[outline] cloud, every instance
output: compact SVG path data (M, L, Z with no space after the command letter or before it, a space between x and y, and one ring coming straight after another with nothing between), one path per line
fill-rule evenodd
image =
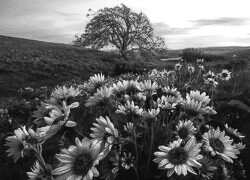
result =
M53 42L59 42L68 43L74 39L74 35L79 33L84 30L85 22L84 17L84 11L81 11L81 8L80 3L76 4L81 0L74 0L75 2L64 1L64 3L60 0L51 1L47 0L37 0L35 4L32 0L1 0L0 5L0 34L4 35L20 37L28 38Z
M203 2L197 1L195 6L190 2L185 2L181 8L178 1L162 0L161 3L156 3L152 0L142 1L144 0L105 0L52 0L20 0L0 0L0 34L5 35L28 38L53 42L60 42L67 43L73 40L75 34L81 34L88 20L86 17L89 7L95 10L106 7L112 7L124 3L137 12L145 12L148 16L153 26L155 35L165 38L169 48L177 48L222 45L245 45L250 44L249 40L250 17L246 3L231 3L225 0L216 2L216 8L211 1ZM167 2L168 6L158 6ZM226 2L228 8L222 8ZM209 8L204 9L204 5ZM210 12L213 7L213 13ZM249 2L249 0L244 1Z
M153 26L155 35L159 36L174 35L184 35L190 33L188 32L194 29L194 27L187 27L181 28L171 27L167 24L163 22L156 22L158 23L153 23L152 26Z
M249 46L250 44L250 39L246 37L248 36L243 35L239 37L240 36L234 35L236 36L232 36L210 35L206 35L208 36L200 35L192 35L188 36L185 35L181 36L172 37L174 36L168 36L165 38L167 44L170 49L181 49L194 47L195 48L207 47L220 46Z
M67 17L69 16L73 17L76 16L80 16L78 15L82 16L82 14L69 12L55 11L56 14Z
M195 26L206 26L215 25L219 26L217 25L224 26L234 26L245 25L246 23L249 19L244 17L237 17L239 18L231 17L218 17L220 18L210 19L202 19L194 20L190 21L193 22Z

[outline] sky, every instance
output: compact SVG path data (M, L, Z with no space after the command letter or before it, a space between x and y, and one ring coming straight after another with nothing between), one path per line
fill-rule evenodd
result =
M190 47L230 46L250 46L250 0L0 0L0 35L4 35L52 42L65 43L71 43L74 39L74 35L83 33L85 26L90 19L86 17L89 9L96 11L105 7L114 7L122 3L129 7L136 12L142 12L146 14L150 21L154 29L154 35L163 37L169 49L178 49Z

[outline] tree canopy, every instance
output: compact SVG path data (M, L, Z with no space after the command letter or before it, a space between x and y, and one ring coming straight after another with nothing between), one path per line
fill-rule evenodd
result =
M114 47L118 49L119 53L123 58L127 58L128 51L135 50L151 50L157 48L161 48L165 47L165 43L162 38L153 36L153 29L151 24L149 20L146 15L141 12L137 13L133 11L129 8L123 4L120 6L116 6L112 8L107 8L101 9L96 12L92 12L86 16L92 17L85 27L85 32L79 36L76 36L76 41L75 39L74 44L78 46L88 47L96 49L100 49L104 47Z

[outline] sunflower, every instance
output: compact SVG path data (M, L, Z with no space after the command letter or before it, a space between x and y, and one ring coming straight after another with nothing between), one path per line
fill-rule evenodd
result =
M140 83L136 80L130 80L129 82L128 80L128 85L126 89L126 94L134 94L138 92L141 92L142 90L140 86Z
M52 110L48 113L50 117L45 116L44 119L45 123L46 121L47 126L37 128L37 130L46 138L44 139L48 139L54 135L64 126L69 127L73 127L77 125L77 123L69 119L70 115L71 109L75 108L79 106L79 102L75 102L71 104L68 106L65 101L62 102L62 107L60 106L51 105L47 105L46 108Z
M152 71L148 72L148 74L149 78L155 79L154 78L158 76L159 76L159 71L158 70L154 68Z
M20 157L24 157L24 155L23 153L25 149L29 149L31 145L35 145L39 143L42 140L40 134L34 132L34 130L30 129L27 131L25 126L20 126L22 127L15 130L14 129L14 134L16 134L12 136L8 136L6 139L7 142L6 142L5 146L9 146L9 149L6 150L7 154L8 152L8 157L9 157L13 156L15 164Z
M201 93L199 92L201 91L190 91L190 93L187 93L186 96L186 100L182 101L182 105L185 110L188 114L192 116L196 116L200 114L216 114L216 112L212 107L208 106L210 99L208 95L207 97L205 92Z
M190 73L194 73L195 69L195 67L189 64L187 67L188 72Z
M116 109L116 113L120 113L126 115L132 113L140 116L142 114L143 110L143 109L136 105L135 105L134 101L131 101L131 103L128 99L125 105L126 106L120 105L119 104L117 111Z
M196 101L200 103L201 101L201 106L204 107L208 105L210 101L209 95L208 97L205 92L201 93L201 92L197 90L193 91L194 90L190 91L191 92L186 94L186 99L188 100L192 100Z
M179 63L175 64L175 69L176 71L180 71L182 67L183 66Z
M37 160L31 169L31 172L26 172L26 173L29 178L29 180L38 180L36 179L45 180L52 180L53 178L51 177L50 170L46 169L46 172L41 166Z
M185 110L186 113L191 116L198 116L200 114L204 114L206 113L201 106L201 102L196 101L192 100L185 100L184 102L183 100L182 106Z
M214 87L217 87L218 83L214 78L208 78L204 80L204 84Z
M194 136L194 135L196 132L196 128L194 126L192 121L191 120L183 121L181 120L176 126L176 132L175 132L179 138L184 139L186 139L190 137Z
M198 65L198 68L203 71L205 70L204 65Z
M8 136L6 139L7 142L6 142L5 146L9 146L9 149L5 151L8 153L8 157L9 157L13 156L15 164L19 158L22 157L23 157L23 151L25 147L25 143L24 141L29 135L25 127L21 126L23 127L19 128L16 130L14 132L15 135L11 136Z
M142 116L147 119L156 119L158 114L159 114L160 110L159 108L155 109L148 109L148 111L144 111L142 112Z
M204 80L205 79L210 78L216 78L216 75L214 74L215 73L209 70L209 72L203 75Z
M95 74L89 78L89 80L87 84L88 84L88 87L87 88L89 92L93 92L98 88L99 88L104 84L105 80L105 78L103 74L101 73L102 74L97 73L99 74Z
M78 96L81 92L78 88L74 88L73 86L69 87L69 88L65 86L60 86L56 88L55 89L52 93L51 96L57 99L66 99L70 97L74 97Z
M56 121L60 120L60 124L64 125L68 127L71 127L76 126L76 123L72 121L69 120L69 116L70 116L71 109L75 108L79 106L79 103L77 102L75 102L69 105L67 105L66 101L63 101L62 103L62 107L60 106L49 105L45 108L52 110L49 113L50 117L44 117L45 122L49 125L55 124L55 120Z
M158 98L156 102L154 102L155 107L158 107L164 109L175 109L177 105L178 101L177 103L172 97L168 96L160 96L162 97Z
M89 82L91 82L93 84L100 84L101 83L102 84L104 82L105 78L103 74L101 73L102 74L97 73L99 74L95 74L89 78Z
M91 107L97 105L101 103L104 103L109 99L113 92L113 88L110 88L109 86L109 88L105 86L106 87L101 87L101 88L96 90L98 91L86 101L88 102L84 105L87 107Z
M246 148L246 145L241 142L238 143L233 145L235 145L235 146L238 150L242 150Z
M223 69L221 73L218 74L218 76L221 80L226 81L228 81L231 77L231 71L230 73L227 69Z
M130 134L133 134L134 132L134 124L131 122L127 122L126 125L122 126L124 127L124 131L125 131Z
M203 64L204 60L205 59L198 59L197 58L196 63L199 65Z
M169 178L175 171L178 175L182 175L186 176L188 172L193 173L191 174L196 174L196 173L192 167L199 168L201 167L201 165L198 161L203 157L198 153L201 151L200 148L203 145L200 143L196 143L196 142L195 138L191 138L185 145L183 148L181 144L182 141L183 140L179 139L171 143L170 143L168 147L164 146L159 146L160 151L153 153L156 157L153 161L160 164L158 164L158 169L166 169L168 170L167 175Z
M131 152L128 153L124 152L123 151L123 156L121 158L121 166L127 170L128 170L132 167L134 167L134 158L135 160L134 155L133 157Z
M199 161L200 164L201 162L202 166L199 170L199 174L202 176L204 180L207 180L212 179L218 168L216 166L215 162L211 159L206 156L202 156L204 157L200 160Z
M118 131L114 126L112 122L110 121L109 117L103 118L105 117L100 116L100 117L96 119L97 123L93 123L94 126L96 126L91 128L91 129L93 133L90 134L91 137L98 140L103 141L109 144L105 144L108 145L110 151L110 149L115 139L118 138Z
M39 176L44 173L42 173L43 170L38 161L37 160L31 169L31 172L28 172L26 173L30 180L35 180Z
M179 103L182 99L181 93L176 89L178 88L170 88L169 86L167 87L162 88L163 94L167 99L168 102L173 103Z
M147 98L144 94L144 93L139 92L135 94L133 98L135 101L140 102L145 102Z
M52 174L57 176L57 179L63 180L70 179L80 180L81 179L88 180L92 180L94 176L95 177L99 177L99 173L97 170L95 166L99 164L99 161L102 156L102 153L100 153L100 148L101 146L99 141L94 141L87 138L83 138L81 142L77 137L75 141L76 146L72 145L67 149L62 149L60 154L55 155L60 162L59 167L55 168L57 169L52 170Z
M125 94L131 94L131 93L133 94L139 92L143 91L142 90L140 86L141 84L136 80L122 80L124 81L119 81L119 82L113 85L114 93L114 94L118 95Z
M235 145L232 145L233 140L231 140L229 136L225 136L225 131L220 131L219 126L216 130L212 128L208 132L204 133L203 138L205 145L205 150L211 152L211 155L214 156L218 155L219 156L223 159L228 162L233 163L233 160L231 159L235 159L237 158L236 154L239 154L239 150L237 149Z
M125 94L126 93L126 89L128 88L129 81L125 80L121 81L119 81L115 84L113 84L113 88L114 94Z
M203 66L204 59L197 59L196 61L197 65L200 70L204 71L204 64Z
M157 83L155 82L150 81L152 80L144 80L144 82L142 83L140 83L141 90L145 92L150 95L154 94L156 90L158 87Z
M225 127L227 132L237 137L242 140L242 139L246 137L239 132L238 131L237 129L233 129L231 126L230 128L226 122Z

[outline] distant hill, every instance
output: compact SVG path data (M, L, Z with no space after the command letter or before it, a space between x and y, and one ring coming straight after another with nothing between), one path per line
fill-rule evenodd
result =
M203 52L207 54L220 55L238 54L241 54L250 53L250 46L245 46L247 47L241 46L228 46L224 47L212 47L200 48L196 48L202 50ZM168 56L171 57L180 57L178 56L182 54L183 49L180 49L176 50L168 50Z
M2 36L0 36L0 98L2 97L11 96L17 92L20 87L28 87L26 86L37 87L43 85L54 85L73 78L79 77L84 79L88 78L88 76L97 72L107 72L111 71L117 59L113 54L100 51L74 47L74 46L63 44L50 43L46 42L17 38Z
M226 47L213 47L203 48L199 48L202 50L206 53L208 54L212 54L221 55L229 53L238 53L242 51L242 52L245 51L249 51L250 53L250 46L245 46L247 47L241 46L230 46Z

